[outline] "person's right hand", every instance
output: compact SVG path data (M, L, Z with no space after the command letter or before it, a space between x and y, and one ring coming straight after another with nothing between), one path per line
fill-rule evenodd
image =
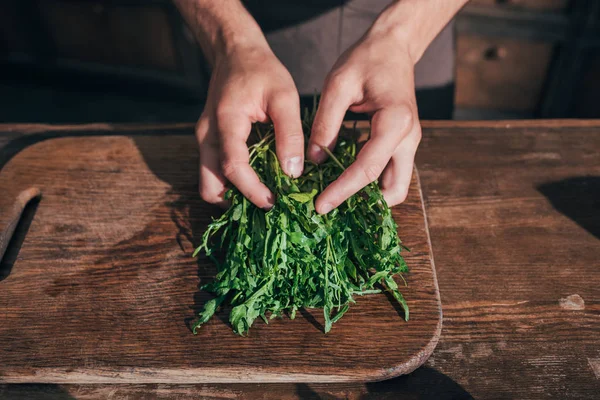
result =
M213 204L225 205L226 180L237 187L243 195L260 208L270 208L274 202L274 196L260 180L249 164L249 154L246 142L250 133L252 123L270 121L274 124L277 155L283 170L289 176L297 177L302 174L304 161L304 140L300 116L299 96L291 75L266 45L230 49L227 54L216 59L214 65L205 107L196 127L196 133L200 154L200 177L199 188L202 199Z

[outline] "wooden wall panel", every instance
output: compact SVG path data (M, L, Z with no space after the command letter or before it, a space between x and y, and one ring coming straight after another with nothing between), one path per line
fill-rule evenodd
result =
M467 108L492 109L519 111L529 111L535 109L544 83L553 48L552 44L540 42L528 42L505 38L494 38L469 35L460 35L457 40L456 106Z

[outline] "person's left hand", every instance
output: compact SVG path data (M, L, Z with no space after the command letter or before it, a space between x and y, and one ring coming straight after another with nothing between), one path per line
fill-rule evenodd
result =
M418 118L414 84L414 65L406 40L391 34L369 32L357 43L343 54L328 75L321 96L319 107L316 114L306 156L314 162L322 162L327 156L320 146L326 146L332 151L346 111L369 114L371 118L371 137L357 156L355 162L344 171L339 178L325 189L316 201L316 210L322 214L328 213L365 186L381 177L379 182L386 202L391 206L401 203L405 200L412 176L414 157L421 138L421 130Z

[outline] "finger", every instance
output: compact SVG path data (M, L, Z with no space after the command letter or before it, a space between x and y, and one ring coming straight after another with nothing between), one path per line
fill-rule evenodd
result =
M282 168L285 173L290 176L295 178L302 174L304 162L304 138L300 116L300 109L299 98L297 94L279 94L268 106L267 113L273 123L276 140L276 152Z
M307 157L312 161L318 163L322 162L327 158L327 154L323 151L322 147L328 147L331 151L334 148L345 114L349 107L354 101L349 90L340 78L330 78L325 85L313 123L312 130L307 151Z
M401 203L406 199L411 181L413 172L414 160L420 139L420 128L417 126L416 132L412 132L402 141L393 155L388 165L383 172L380 180L382 192L387 203L391 207Z
M207 202L213 204L217 204L221 206L225 206L229 203L224 199L224 193L227 191L225 178L221 172L220 166L219 147L215 129L211 126L209 118L203 115L200 119L196 128L196 132L199 148L200 159L199 182L199 192L202 199Z
M412 128L413 120L412 109L405 107L390 109L384 109L375 113L372 120L372 139L368 141L358 155L355 162L342 173L339 178L326 188L316 201L316 210L321 214L327 213L338 206L348 198L379 177L401 141Z
M221 170L224 176L250 201L260 208L270 208L274 203L274 196L269 190L259 179L255 172L249 164L249 154L246 140L249 134L251 127L251 123L248 118L234 112L227 115L220 114L218 117L218 128L220 133L221 145Z

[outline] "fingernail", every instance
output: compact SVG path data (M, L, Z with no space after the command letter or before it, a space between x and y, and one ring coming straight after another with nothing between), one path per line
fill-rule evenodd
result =
M333 210L333 205L329 203L326 203L321 206L321 214L326 214Z
M316 144L311 144L308 149L308 152L311 159L315 162L319 163L325 160L326 156L326 154L320 146Z
M293 178L299 177L302 173L302 157L298 156L290 158L286 162L286 170L287 174Z
M264 206L261 208L265 211L268 211L272 209L274 205L273 196L269 196L267 199L267 201L268 203Z

